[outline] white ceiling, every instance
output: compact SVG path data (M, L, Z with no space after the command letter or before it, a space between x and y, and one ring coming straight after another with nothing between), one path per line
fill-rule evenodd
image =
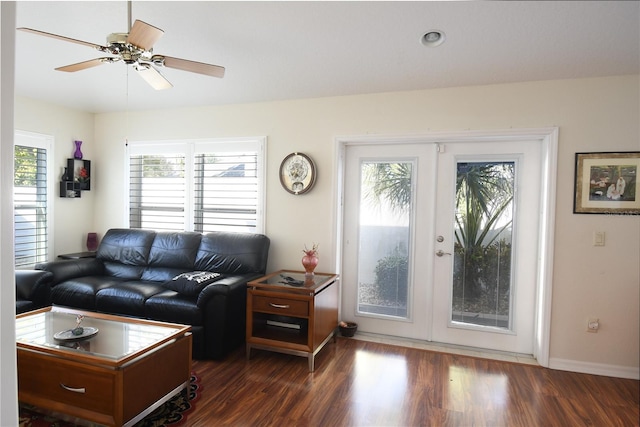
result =
M124 63L107 64L74 73L56 72L53 68L104 56L88 47L17 31L16 40L16 94L82 110L99 112L242 103L525 81L577 78L640 73L640 1L584 1L374 2L347 2L133 1L131 16L165 30L164 36L155 44L154 53L225 66L227 75L221 79L165 68L161 73L175 85L171 90L154 91ZM17 25L104 45L109 32L127 32L127 5L125 1L26 2L17 2ZM435 49L420 44L421 35L432 28L444 31L447 41Z

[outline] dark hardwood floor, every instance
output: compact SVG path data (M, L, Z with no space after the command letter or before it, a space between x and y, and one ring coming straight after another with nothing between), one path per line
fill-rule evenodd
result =
M194 361L193 369L201 379L202 393L187 421L190 427L201 426L639 426L640 381L551 370L535 366L475 358L338 337L337 343L329 343L317 356L315 373L309 373L305 358L253 349L251 360L247 361L244 349L239 349L223 361Z

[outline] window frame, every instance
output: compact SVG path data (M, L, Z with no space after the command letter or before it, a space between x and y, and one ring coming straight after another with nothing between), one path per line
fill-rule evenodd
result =
M54 200L55 196L53 164L54 154L54 137L50 135L20 130L15 130L14 135L13 160L12 167L15 168L15 147L20 146L31 147L46 150L46 189L47 193L46 208L47 211L46 218L47 237L46 242L46 255L45 260L49 261L53 258L54 240L54 224L53 220L54 216ZM14 218L13 223L14 232L11 237L12 241L14 264L15 269L31 269L35 267L35 264L24 265L20 266L15 266L15 201L14 197L15 189L15 181L12 184L12 206ZM15 177L15 169L11 175Z
M131 202L130 204L131 177L130 160L132 155L151 155L180 152L185 154L185 168L186 194L184 211L185 215L184 231L194 231L195 215L194 211L196 186L194 173L195 169L195 156L205 150L211 152L213 146L216 153L228 152L253 151L257 152L256 171L258 179L257 198L256 226L253 232L259 234L265 234L266 220L265 214L266 210L266 146L267 140L266 136L252 137L216 138L180 140L168 140L130 141L126 144L124 167L125 195L124 223L131 228L130 215Z

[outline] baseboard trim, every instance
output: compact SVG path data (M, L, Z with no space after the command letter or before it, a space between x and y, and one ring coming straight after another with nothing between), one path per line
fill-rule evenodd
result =
M604 364L556 358L549 358L549 368L552 369L590 374L620 378L624 378L638 380L640 379L640 367L629 367L625 366Z

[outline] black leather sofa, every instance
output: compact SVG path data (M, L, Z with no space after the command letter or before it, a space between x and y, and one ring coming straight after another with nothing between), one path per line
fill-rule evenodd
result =
M51 282L53 277L53 273L37 270L15 270L16 299L16 314L18 314L37 309L49 306L52 304Z
M193 232L158 232L140 229L110 229L104 236L98 248L95 259L64 260L40 264L35 268L53 273L52 288L52 304L94 311L190 325L193 332L193 357L197 359L220 359L244 342L246 318L246 282L265 274L270 243L267 237L259 234L224 232L199 233Z

